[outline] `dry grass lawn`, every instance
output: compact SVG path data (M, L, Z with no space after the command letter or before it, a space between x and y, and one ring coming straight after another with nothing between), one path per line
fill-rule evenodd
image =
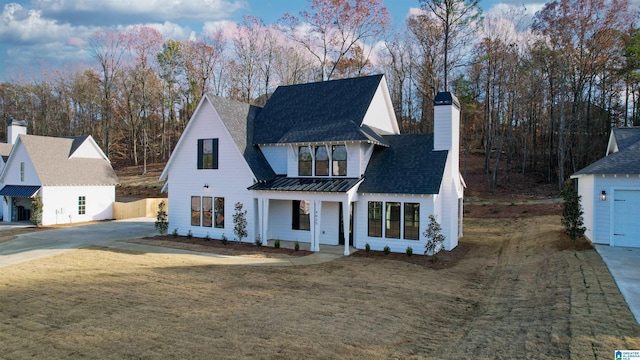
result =
M436 270L399 261L348 257L325 264L301 267L213 266L208 258L179 255L126 253L94 248L73 251L53 257L0 269L0 359L47 358L167 359L184 358L202 359L249 358L281 359L484 358L579 359L613 358L614 349L640 349L640 330L599 255L593 250L569 251L556 215L515 219L467 219L464 242L470 245L469 253L454 267Z

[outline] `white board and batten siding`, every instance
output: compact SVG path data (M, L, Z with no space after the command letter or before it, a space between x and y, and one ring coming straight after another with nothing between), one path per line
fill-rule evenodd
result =
M269 214L268 239L277 239L291 241L298 241L301 243L311 243L311 231L307 230L296 230L292 229L292 223L293 209L291 200L269 200ZM319 241L321 245L338 245L339 229L339 213L338 202L331 202L323 201L320 213L320 237ZM307 197L299 200L309 200Z
M399 130L395 116L395 115L388 91L386 80L383 78L378 87L368 108L362 123L390 134L400 134Z
M42 225L64 224L81 222L113 219L113 204L115 200L115 188L112 184L108 186L43 186L40 191L41 198L47 200L43 202ZM79 199L83 195L85 200L84 214L79 214Z
M188 128L172 156L168 181L168 200L171 205L168 212L170 221L169 233L177 229L178 234L186 235L190 230L193 236L202 237L208 236L219 239L223 234L230 239L234 239L233 222L232 218L235 211L235 204L240 201L248 214L247 219L247 227L248 237L242 241L254 242L255 236L255 221L249 216L256 213L254 198L247 188L254 183L254 177L244 158L215 110L209 101L205 99L190 121ZM224 228L197 226L191 226L191 196L210 197L224 197ZM218 169L197 169L198 146L198 139L211 139L218 138Z
M607 244L613 246L625 246L640 247L640 224L637 207L640 202L640 177L636 175L604 175L588 175L579 179L578 194L582 196L582 202L586 230L585 234L594 244ZM601 200L602 191L606 192L606 201Z

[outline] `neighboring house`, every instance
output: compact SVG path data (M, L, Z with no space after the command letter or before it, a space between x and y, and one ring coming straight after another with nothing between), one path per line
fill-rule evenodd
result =
M408 246L421 253L426 241L424 234L430 213L436 215L446 237L444 248L450 250L456 247L462 232L463 181L459 173L459 103L451 93L440 93L435 99L435 134L400 134L384 75L278 87L263 109L211 95L205 95L191 118L160 177L167 182L162 190L168 190L170 227L182 235L190 232L195 236L234 237L234 205L239 202L247 212L248 236L245 241L277 239L310 243L311 250L319 251L319 244L344 245L347 255L349 243L362 250L368 244L376 251L388 246L395 252L404 252Z
M47 225L109 219L113 218L113 203L115 199L115 187L119 181L108 160L91 136L69 137L52 137L25 135L26 124L9 124L8 138L12 139L11 134L18 134L0 175L2 203L4 221L21 221L30 219L32 198L38 194L43 202L42 217L42 224Z
M578 193L581 197L581 202L584 212L584 224L586 228L585 236L594 243L615 246L640 247L640 222L637 215L640 207L640 128L614 128L610 135L606 156L576 173L570 177L578 180Z

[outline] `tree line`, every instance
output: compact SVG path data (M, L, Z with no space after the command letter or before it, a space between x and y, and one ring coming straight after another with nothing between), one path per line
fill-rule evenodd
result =
M260 18L248 16L232 30L219 28L205 31L196 39L184 40L166 39L152 27L136 26L123 31L97 31L86 41L86 50L91 56L91 65L43 70L35 80L21 77L0 83L0 110L2 118L27 120L31 134L55 136L93 135L114 164L143 164L166 161L202 96L208 93L262 106L277 86L381 73L386 75L396 116L402 132L432 132L433 122L433 100L439 91L450 90L459 97L462 107L462 153L483 153L487 180L492 188L509 182L512 174L544 173L548 182L556 182L559 188L570 174L603 156L610 127L640 125L640 31L632 26L637 19L627 0L557 0L548 3L531 18L524 7L510 7L505 12L483 15L476 0L419 0L421 11L412 12L403 24L393 24L381 0L308 0L308 9L298 14L284 14L275 24L266 24Z

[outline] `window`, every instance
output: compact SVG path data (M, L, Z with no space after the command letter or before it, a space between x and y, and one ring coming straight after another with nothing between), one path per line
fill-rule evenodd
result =
M191 225L194 226L200 226L200 218L201 220L200 211L200 197L198 196L192 196L191 199Z
M298 156L299 163L298 176L312 176L312 156L310 148L306 146L300 146Z
M329 176L329 155L326 146L317 146L315 152L315 176Z
M368 236L375 237L382 237L382 202L368 202Z
M218 139L198 139L198 158L197 169L218 169Z
M347 172L347 157L346 146L342 145L333 145L332 148L332 176L346 176Z
M292 229L297 230L310 230L310 208L309 201L301 200L303 201L292 201Z
M84 196L79 196L78 199L78 214L81 215L85 215L86 213L86 197Z
M386 222L385 231L385 238L400 238L400 202L386 202L385 215Z
M215 197L217 198L214 198L214 206L215 224L215 228L224 228L224 198L219 197Z
M202 226L208 227L212 227L212 216L213 218L212 209L212 197L202 197L202 215L203 217L202 222Z
M25 164L26 163L22 162L20 164L20 181L23 182L24 182L25 174Z
M411 240L418 240L419 238L420 203L404 203L404 238Z

